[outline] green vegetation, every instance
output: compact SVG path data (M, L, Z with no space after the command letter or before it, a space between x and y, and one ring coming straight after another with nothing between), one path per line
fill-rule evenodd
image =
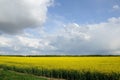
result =
M44 76L52 78L66 79L69 80L120 80L120 57L2 57L1 55L0 60L0 67L4 69L5 70L12 70L18 72L31 74L39 76Z
M46 79L37 77L32 75L26 74L17 73L12 71L11 71L0 69L0 80L48 80Z

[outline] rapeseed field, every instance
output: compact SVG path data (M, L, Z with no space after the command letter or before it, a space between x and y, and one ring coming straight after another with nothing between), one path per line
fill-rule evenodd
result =
M24 73L34 74L34 75L50 77L63 79L72 80L120 80L120 57L11 57L1 56L0 59L0 67L4 69L11 70Z

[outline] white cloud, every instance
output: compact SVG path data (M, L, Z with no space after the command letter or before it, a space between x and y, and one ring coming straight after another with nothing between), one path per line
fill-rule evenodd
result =
M120 6L119 5L115 5L114 4L113 9L116 10L120 9Z
M120 51L120 45L119 40L120 42L120 35L119 37L120 31L120 17L118 18L113 18L115 17L108 19L108 21L107 22L103 22L98 24L91 24L83 25L81 26L75 23L73 23L66 25L66 27L56 36L54 38L51 42L51 45L57 48L56 52L66 53L71 54L80 54L78 53L83 54L113 54L113 53L115 54Z
M14 33L19 32L26 28L41 26L45 21L46 20L47 8L52 4L53 0L0 0L0 31L7 33Z
M4 47L11 46L9 45L11 40L12 39L7 38L3 36L0 36L0 47Z
M30 34L31 34L34 36L32 33L28 33L27 35L8 36L4 35L0 36L1 41L0 42L0 52L2 52L8 54L8 53L11 54L15 53L22 54L28 53L31 54L52 54L118 54L120 55L120 35L120 17L118 18L113 17L113 18L108 19L108 21L99 23L97 24L92 24L80 25L76 23L65 24L65 25L58 33L58 29L56 33L57 34L48 34L44 32L44 34L42 34L42 37L31 37ZM38 35L40 35L39 33ZM45 33L45 37L44 35Z
M29 37L29 34L28 36L24 35L3 35L1 36L0 37L1 41L0 42L0 51L1 53L0 54L4 54L2 53L7 54L23 54L21 55L30 54L35 54L35 51L37 55L39 53L43 54L43 52L48 50L52 50L55 48L53 47L49 44L49 40L42 38L34 38L36 37L33 38Z
M18 39L23 46L26 46L35 48L39 48L39 39L33 39L25 37L19 36L17 36Z

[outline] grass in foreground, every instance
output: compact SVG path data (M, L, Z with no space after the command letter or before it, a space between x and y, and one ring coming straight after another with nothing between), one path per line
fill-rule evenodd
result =
M22 74L11 71L0 69L0 80L48 80L43 78L38 78L38 77L27 74Z

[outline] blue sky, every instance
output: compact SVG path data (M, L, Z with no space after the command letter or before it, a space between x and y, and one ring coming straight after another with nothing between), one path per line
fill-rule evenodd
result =
M90 23L94 23L98 22L97 23L105 21L109 18L114 17L119 17L120 11L115 11L113 8L114 5L116 5L120 6L119 3L120 5L120 1L118 0L73 0L75 1L71 0L55 0L55 5L54 7L50 7L48 11L48 13L54 16L55 15L61 16L68 20L68 22L76 22L82 24Z
M109 54L116 55L114 54L120 55L120 35L119 37L120 31L120 0L10 0L1 0L0 3L0 54L11 54L11 55L15 54L28 55L26 54L37 55L35 54L42 55L47 54L51 55L53 54L57 55L66 54L76 55L76 54L80 55L93 54Z

